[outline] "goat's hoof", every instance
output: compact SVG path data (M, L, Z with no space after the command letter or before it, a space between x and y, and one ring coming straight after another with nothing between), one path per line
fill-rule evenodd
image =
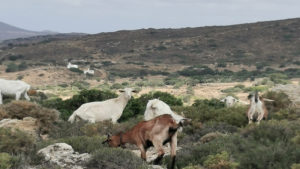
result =
M158 165L161 164L162 159L164 155L161 155L157 157L153 162L154 165Z

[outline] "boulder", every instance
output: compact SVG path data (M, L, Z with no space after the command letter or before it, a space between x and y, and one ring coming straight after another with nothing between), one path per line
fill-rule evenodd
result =
M12 119L4 119L0 121L0 127L4 128L8 128L17 129L26 133L36 138L38 138L38 132L37 119L30 117L26 117L22 119L24 120Z
M87 153L79 154L78 152L74 152L73 148L69 145L65 143L55 143L57 144L50 145L38 151L38 154L44 157L44 161L50 165L52 165L60 167L66 169L84 169L85 167L86 162L90 160L91 156Z

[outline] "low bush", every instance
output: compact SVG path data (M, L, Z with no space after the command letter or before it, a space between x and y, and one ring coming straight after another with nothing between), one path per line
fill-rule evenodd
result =
M177 112L184 112L186 117L189 118L193 119L194 121L203 122L215 121L216 122L223 122L234 126L241 127L246 125L247 123L247 118L246 114L247 108L246 106L238 106L227 108L215 108L214 106L210 106L206 104L201 104L197 106L181 107L174 107L174 111Z
M281 109L285 109L289 107L291 104L292 103L288 96L288 95L283 92L279 92L269 91L263 95L263 99L264 98L270 99L275 101L273 102L265 102L265 104L267 108L270 112L277 112L281 110Z
M103 148L96 151L92 154L92 158L88 163L87 167L91 169L105 168L116 169L129 169L127 168L134 169L147 169L148 167L146 163L139 157L138 157L131 152L127 150L124 150L120 148Z
M0 169L8 169L12 166L11 162L12 158L8 153L0 153Z
M106 139L105 137L97 136L90 137L86 136L77 136L75 137L70 137L59 139L55 142L63 142L68 144L71 145L74 150L75 151L81 153L90 153L104 148L104 145L101 143Z
M28 155L33 148L35 143L33 138L27 134L21 131L17 130L8 129L4 128L0 128L0 152L5 152L10 154L27 153Z
M223 152L213 155L209 155L207 159L203 162L204 167L208 169L236 169L238 165L238 163L230 161L230 157L228 153L225 151L221 151Z
M288 80L288 76L286 74L278 73L274 73L270 75L270 80L274 82L276 84L285 84L289 83Z
M73 72L75 72L81 74L83 73L83 71L77 68L70 68L69 70Z
M300 169L300 164L293 164L291 167L291 169Z
M215 109L219 108L223 108L225 107L225 103L220 101L219 99L214 99L215 98L208 100L209 99L199 100L195 100L193 104L191 105L197 107L198 107L206 105L212 107L217 108Z

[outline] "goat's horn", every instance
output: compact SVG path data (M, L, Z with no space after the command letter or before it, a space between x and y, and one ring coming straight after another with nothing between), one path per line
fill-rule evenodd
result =
M272 102L276 100L273 100L264 98L263 100L265 101Z

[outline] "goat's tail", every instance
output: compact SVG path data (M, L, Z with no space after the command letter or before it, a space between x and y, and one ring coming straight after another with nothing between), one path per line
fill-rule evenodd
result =
M71 123L73 123L75 120L77 115L76 112L72 112L74 113L69 117L68 121Z

